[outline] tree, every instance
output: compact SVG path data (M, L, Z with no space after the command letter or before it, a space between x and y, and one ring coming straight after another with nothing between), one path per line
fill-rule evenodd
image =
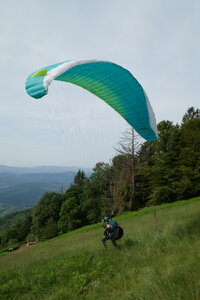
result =
M172 122L167 121L163 121L158 124L159 136L159 140L154 145L154 153L151 161L153 162L151 169L150 167L151 189L151 196L150 194L151 203L157 204L185 199L200 195L200 126L199 111L198 109L190 108L184 116L184 121L180 127L177 123L175 126Z
M101 203L102 205L101 199L102 195L100 192L99 194L97 182L94 181L96 180L91 180L91 179L84 185L84 189L83 191L81 205L83 214L85 215L87 224L92 224L98 222L99 222L101 214Z
M54 217L51 217L47 220L46 225L43 231L43 237L41 238L46 239L50 239L56 236L57 236L58 232L57 223L53 218Z
M116 203L115 208L120 212L127 210L133 210L138 208L138 200L136 197L136 184L137 162L136 155L140 148L142 143L142 141L132 128L128 128L123 134L120 140L118 149L116 149L119 154L118 159L114 158L113 162L114 166L115 173L115 177L117 180L115 191L118 190L117 197L115 201Z
M18 222L15 227L16 229L17 227L17 237L18 241L21 241L19 242L26 240L26 238L29 233L31 229L32 223L32 216L27 216L24 220L18 221Z
M63 201L59 216L58 228L60 233L64 233L75 229L87 224L87 218L83 208L84 197L83 196L85 185L88 181L89 180L85 177L85 173L82 171L80 169L74 178L74 182L73 183L67 190L63 196Z
M4 246L4 247L8 245L9 241L10 240L14 240L18 241L17 236L17 230L14 228L9 228L7 229L3 232L3 233L1 237L2 240L1 241L2 246Z
M53 224L53 221L56 225L59 219L59 215L61 207L63 200L63 195L58 194L54 192L50 192L52 193L47 193L43 195L39 202L36 206L34 210L33 219L32 223L33 223L31 230L33 234L37 235L41 238L45 238L45 229L48 225L49 227L49 223ZM51 219L51 221L48 220Z
M180 130L181 132L181 145L182 145L180 153L180 176L181 178L179 184L177 184L178 193L179 195L179 199L185 199L196 196L200 195L200 119L197 114L196 117L187 121L187 122L183 123Z
M190 107L184 115L182 120L182 124L185 123L190 120L196 119L200 119L200 110L198 109L196 109L196 111L194 107Z
M68 218L68 200L65 200L62 204L62 205L60 213L60 217L58 223L58 229L60 234L62 234L68 232L69 227Z
M179 165L179 160L181 148L180 137L180 127L178 124L174 125L169 121L163 121L158 124L159 138L157 142L155 142L153 146L154 150L153 159L152 157L153 165L151 166L150 177L151 179L152 193L150 196L151 202L156 204L166 202L167 197L163 191L167 189L170 192L166 192L167 195L171 195L171 190L173 190L173 201L175 201L177 192L172 185L173 182L179 180L179 171L178 173Z
M112 179L112 169L109 164L102 162L98 162L93 169L93 173L90 178L89 181L89 185L90 186L86 185L86 190L87 188L86 194L88 195L90 203L92 201L94 201L97 205L97 209L98 213L101 209L101 214L104 215L110 215L112 212L113 204L113 200L111 191ZM88 190L91 189L90 191Z
M84 171L79 170L74 178L74 185L78 187L81 187L87 179L85 175Z
M83 221L85 218L82 212L81 206L78 199L74 197L70 197L65 200L62 205L60 214L60 218L58 223L58 227L60 231L60 233L63 233L71 231L84 225L85 225Z
M200 161L199 156L200 158L200 119L192 119L181 125L181 142L182 146L181 148L180 157L182 165L190 167L194 169L199 166Z

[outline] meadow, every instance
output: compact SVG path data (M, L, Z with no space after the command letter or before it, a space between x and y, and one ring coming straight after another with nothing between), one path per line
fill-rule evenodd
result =
M137 212L126 213L115 218L124 229L125 235L119 242L121 250L115 249L109 241L107 250L103 248L101 242L103 235L102 223L91 225L47 241L39 243L23 250L0 255L0 300L31 299L54 300L58 299L101 300L113 299L130 300L196 300L200 299L200 197L193 199L144 209Z

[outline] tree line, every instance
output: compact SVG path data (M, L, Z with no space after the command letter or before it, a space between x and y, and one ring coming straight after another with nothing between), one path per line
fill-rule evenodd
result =
M28 233L38 236L40 240L45 240L81 227L85 225L92 224L100 221L102 215L118 215L125 211L137 210L147 206L154 205L188 199L200 195L200 110L191 106L183 116L181 124L174 124L169 121L163 121L158 124L158 131L159 139L155 142L147 142L141 143L135 134L133 130L126 131L123 135L119 143L116 156L112 159L110 163L98 162L94 168L91 176L87 178L82 170L78 171L71 186L62 194L53 192L44 194L38 203L22 222L4 231L0 241L2 246L8 245L10 240L16 239L18 242L24 239ZM22 234L18 234L21 227Z

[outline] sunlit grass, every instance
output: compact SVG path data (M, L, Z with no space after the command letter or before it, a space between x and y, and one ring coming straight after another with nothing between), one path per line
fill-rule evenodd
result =
M88 300L99 299L118 299L122 300L131 299L163 300L192 299L198 300L200 296L200 197L189 201L175 203L154 208L147 208L138 212L127 213L117 218L124 229L125 235L119 242L122 250L113 249L112 244L108 242L108 250L102 248L101 240L103 236L103 229L101 224L91 225L51 240L43 242L19 252L0 255L0 291L1 299L83 299Z

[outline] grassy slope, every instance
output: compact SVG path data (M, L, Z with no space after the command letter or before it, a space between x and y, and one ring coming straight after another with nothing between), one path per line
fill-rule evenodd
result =
M191 299L200 299L200 198L183 201L168 205L153 208L148 208L135 213L126 213L118 218L125 231L125 235L119 243L123 247L120 251L113 248L109 242L107 251L103 249L101 243L103 229L101 224L84 227L73 232L28 248L21 252L4 254L0 256L0 291L1 299L82 299L88 300L115 299L125 300L132 299L164 300ZM156 209L156 218L154 212Z

